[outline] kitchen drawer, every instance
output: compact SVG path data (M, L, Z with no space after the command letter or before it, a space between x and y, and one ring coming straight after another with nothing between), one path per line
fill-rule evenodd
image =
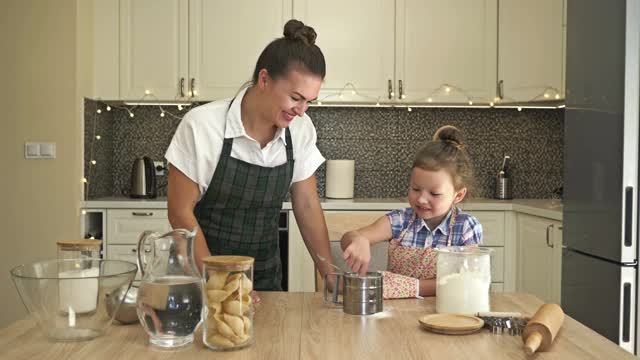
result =
M107 245L107 258L113 260L119 260L131 262L137 265L137 245ZM138 269L135 280L140 280L141 274L140 269ZM151 253L149 248L147 245L146 253Z
M340 241L343 234L351 230L355 230L371 224L379 218L387 213L387 211L325 211L324 214L330 241Z
M493 252L491 256L491 278L492 282L504 282L504 247L495 247L491 248Z
M495 293L500 293L504 292L504 283L496 283L492 282L490 286L490 292Z
M468 213L476 217L482 226L483 230L483 246L504 246L505 242L505 211L468 211Z
M170 231L171 227L168 220L167 210L161 209L109 209L107 212L107 245L122 244L137 244L139 237L144 231L149 230L160 233L164 233Z

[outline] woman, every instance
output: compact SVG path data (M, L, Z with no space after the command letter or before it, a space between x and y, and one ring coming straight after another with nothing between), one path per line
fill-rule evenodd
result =
M310 118L305 114L309 102L317 98L325 73L324 55L315 44L316 32L298 20L291 20L284 26L284 37L274 40L263 51L258 59L250 84L239 92L235 98L214 102L197 107L185 115L166 153L169 166L168 202L169 220L173 228L198 229L194 245L197 267L202 270L202 259L210 255L244 255L254 257L254 289L259 290L281 290L282 272L278 241L278 219L286 194L290 190L294 213L307 247L321 273L330 273L330 264L318 261L317 254L331 260L328 234L316 188L315 170L325 161L316 146L316 133Z

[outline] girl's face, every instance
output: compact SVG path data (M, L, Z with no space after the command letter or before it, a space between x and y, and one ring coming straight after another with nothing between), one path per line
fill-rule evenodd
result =
M306 111L310 102L317 98L322 82L321 77L311 73L300 67L292 67L285 76L273 80L264 69L260 71L258 82L260 87L264 92L267 97L264 110L268 118L272 119L274 126L280 128L284 128L288 127L295 116L302 116Z
M466 194L467 189L463 188L457 191L455 190L452 177L448 172L443 169L436 171L431 171L413 167L411 175L409 192L408 196L410 205L415 211L417 216L427 221L427 224L432 231L438 226L446 216L453 205L460 202Z

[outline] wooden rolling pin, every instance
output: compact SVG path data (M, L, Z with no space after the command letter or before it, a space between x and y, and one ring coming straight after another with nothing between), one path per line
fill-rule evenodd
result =
M547 351L550 347L564 320L564 313L558 304L543 304L538 310L527 324L521 335L525 344L525 352L530 355L537 351Z

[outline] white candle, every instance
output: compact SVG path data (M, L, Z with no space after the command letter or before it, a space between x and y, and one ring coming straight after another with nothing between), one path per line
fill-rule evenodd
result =
M71 306L69 306L68 309L68 321L69 327L75 327L76 323L76 319L75 312Z

